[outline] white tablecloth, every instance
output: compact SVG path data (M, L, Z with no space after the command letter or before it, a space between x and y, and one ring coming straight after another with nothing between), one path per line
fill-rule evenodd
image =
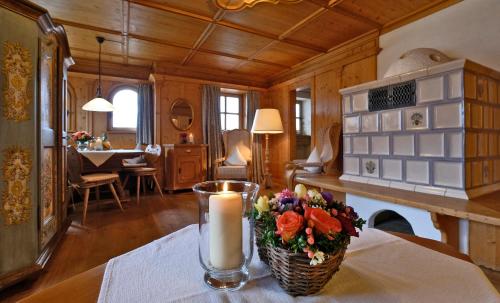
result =
M101 166L104 163L115 154L118 153L133 153L142 152L142 150L131 150L121 149L118 149L114 150L92 151L80 151L80 154L87 158L90 161L97 167Z
M252 278L245 287L236 292L227 292L211 290L203 283L203 271L198 261L197 238L197 225L192 225L183 229L109 261L106 268L98 302L102 303L117 302L304 302L442 302L500 302L500 295L478 267L472 264L431 250L375 229L367 229L361 233L361 237L352 241L340 270L319 294L307 297L292 297L282 291L276 280L271 277L268 269L259 259L255 250L250 270Z

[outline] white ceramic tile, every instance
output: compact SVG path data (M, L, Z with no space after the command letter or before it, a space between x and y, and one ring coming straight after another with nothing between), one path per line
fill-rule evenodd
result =
M414 136L412 135L397 135L393 137L393 153L394 155L403 156L413 156L414 154Z
M438 76L440 77L435 77L423 80L417 81L417 103L435 101L444 99L443 92L443 76Z
M362 132L376 132L379 130L378 127L378 114L376 113L372 113L374 114L368 114L362 115Z
M355 154L368 154L369 151L368 146L368 137L364 136L362 137L353 137L352 140L352 152Z
M359 131L359 116L353 116L351 117L345 117L344 120L344 133L348 134L349 133L358 133Z
M389 155L389 136L375 136L371 137L371 154L378 155Z
M431 133L427 134L419 134L419 155L426 157L444 157L444 133Z
M346 174L342 174L339 178L339 180L348 181L350 181L352 176Z
M462 106L460 102L454 103L435 106L434 109L434 128L454 128L462 126Z
M407 130L411 130L426 129L429 127L428 124L428 107L411 107L405 109L405 129Z
M382 125L382 130L385 131L400 131L401 129L401 110L391 110L393 111L388 111L381 113Z
M343 97L344 113L351 113L351 100L350 96L345 96Z
M359 175L359 159L356 157L344 157L344 161L343 166L344 173L354 175Z
M368 111L368 92L363 92L365 93L356 94L352 96L352 112Z
M450 197L461 199L468 200L468 198L467 193L463 190L446 189L445 196Z
M375 158L363 158L362 161L362 168L361 166L362 171L362 175L368 177L372 177L379 178L379 160Z
M401 189L403 190L414 191L415 187L415 185L413 184L404 183L404 182L391 181L390 187L392 188Z
M434 179L434 184L436 185L453 187L458 188L463 188L463 164L460 162L447 162L437 161L433 163Z
M463 134L461 133L449 133L451 134L447 134L448 138L448 145L449 157L458 158L464 157L463 156Z
M460 71L452 73L448 77L448 97L449 99L462 97L462 89L463 91L462 80L463 76L461 71Z
M358 176L351 176L350 179L350 181L361 183L367 183L369 180L369 178Z
M406 163L406 181L409 182L428 184L429 182L429 165L427 161L423 161L407 160Z
M349 137L344 137L344 143L343 145L344 149L344 153L346 154L350 154L351 152L351 138Z
M430 186L424 186L419 185L415 186L415 192L418 192L430 194L444 196L446 191L446 189L445 188L441 188Z
M383 159L382 162L382 175L384 179L398 180L402 180L402 160L388 159Z

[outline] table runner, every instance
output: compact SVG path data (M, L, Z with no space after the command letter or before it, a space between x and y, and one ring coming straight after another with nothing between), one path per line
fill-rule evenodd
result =
M118 150L114 150L92 151L80 151L80 154L85 157L90 161L97 167L101 166L103 164L116 153L131 153L142 152L142 150L134 150L116 149Z
M197 225L191 225L183 229L123 255L112 259L107 264L98 301L100 303L123 302L323 302L460 302L500 302L500 296L480 269L475 265L431 250L381 231L373 229L365 229L360 235L360 239L353 239L341 268L320 293L312 296L295 298L285 293L279 286L277 281L271 277L268 268L258 258L256 250L250 267L251 279L241 290L233 292L214 291L205 286L203 280L203 271L199 263L197 246L198 232Z

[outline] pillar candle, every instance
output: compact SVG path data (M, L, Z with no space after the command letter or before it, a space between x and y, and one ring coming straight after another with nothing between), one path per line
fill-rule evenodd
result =
M242 196L236 193L227 192L222 194L212 195L209 198L209 233L210 261L213 267L223 270L226 269L231 269L239 267L242 261Z

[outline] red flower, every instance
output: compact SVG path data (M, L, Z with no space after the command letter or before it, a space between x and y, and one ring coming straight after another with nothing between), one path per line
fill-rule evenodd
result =
M276 224L278 229L277 234L281 235L283 242L287 242L296 236L296 235L304 226L304 217L296 212L289 210L290 211L285 211L282 215L277 218Z
M305 211L304 216L306 220L308 220L309 225L313 225L315 229L319 232L327 235L333 233L337 233L342 230L342 226L340 221L333 217L325 210L319 208L315 208L305 207Z

